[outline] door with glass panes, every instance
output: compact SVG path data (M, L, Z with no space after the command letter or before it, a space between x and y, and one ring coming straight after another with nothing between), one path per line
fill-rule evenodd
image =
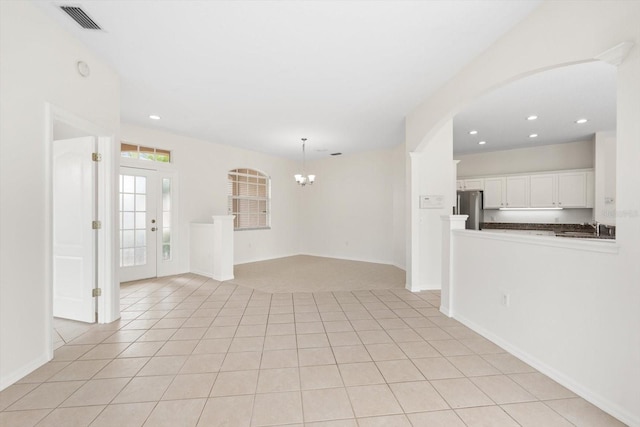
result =
M158 171L126 167L120 167L120 201L120 281L124 282L143 279L157 276L158 262L171 259L171 180L167 178L159 178Z

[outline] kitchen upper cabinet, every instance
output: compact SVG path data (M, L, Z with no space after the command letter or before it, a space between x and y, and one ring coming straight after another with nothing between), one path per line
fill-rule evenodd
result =
M484 180L482 179L468 179L464 180L465 190L484 190Z
M468 179L464 180L457 180L457 190L483 190L484 188L484 179Z
M569 173L561 173L557 175L558 183L558 206L565 208L582 208L587 207L587 172L571 172Z
M594 207L595 182L593 170L580 170L547 172L530 175L510 175L498 177L470 178L456 181L459 190L483 189L483 209L518 208L588 208Z
M557 207L557 174L543 174L541 175L534 175L530 176L530 184L529 188L530 194L530 207L537 208L553 208Z
M506 178L499 177L497 178L485 178L484 181L483 206L484 209L498 209L505 206Z
M512 176L506 178L506 207L511 208L519 208L528 207L529 199L528 200L529 182L529 176Z

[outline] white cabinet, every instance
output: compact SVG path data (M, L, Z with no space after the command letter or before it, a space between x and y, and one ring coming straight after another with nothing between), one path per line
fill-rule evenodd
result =
M590 208L594 207L595 182L593 170L580 170L541 172L537 174L527 175L512 175L493 177L457 179L457 189L462 190L480 189L484 191L483 204L483 209L518 208Z
M557 207L557 174L542 174L540 175L534 175L530 176L530 184L529 188L530 198L530 207L537 208L553 208Z
M587 172L571 172L569 173L562 173L558 174L558 206L565 208L582 208L587 207Z
M464 180L465 190L484 190L484 180L482 179L468 179Z
M529 176L511 176L506 178L506 207L511 208L523 208L529 206L529 199L528 195L529 189Z
M504 206L505 200L506 178L499 177L497 178L484 178L483 209L498 209Z
M456 185L457 183L457 190L484 190L484 179L479 179L475 179L457 180Z

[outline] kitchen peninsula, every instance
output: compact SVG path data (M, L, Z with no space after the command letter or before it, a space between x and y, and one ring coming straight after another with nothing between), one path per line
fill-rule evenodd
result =
M610 240L615 240L615 226L610 226L603 224L559 224L555 223L551 224L537 223L506 223L490 222L488 223L481 223L481 230L491 232L517 233L519 234L542 235L572 238L584 238Z

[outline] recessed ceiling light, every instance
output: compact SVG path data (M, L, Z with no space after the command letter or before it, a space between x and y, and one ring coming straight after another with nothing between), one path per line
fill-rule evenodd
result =
M530 133L529 138L537 138L538 136L538 134L537 134L533 133L535 134L531 134Z
M538 119L538 116L536 115L531 115L527 117L528 122L529 121L532 121Z
M472 130L468 132L470 133L468 134L473 135L475 135L479 132L476 130Z
M150 115L149 118L153 120L160 120L160 116L156 115Z
M478 143L479 145L483 145L486 144L486 141L479 141Z
M579 124L583 124L587 122L588 120L586 118L582 118L577 120L576 121L575 123Z

